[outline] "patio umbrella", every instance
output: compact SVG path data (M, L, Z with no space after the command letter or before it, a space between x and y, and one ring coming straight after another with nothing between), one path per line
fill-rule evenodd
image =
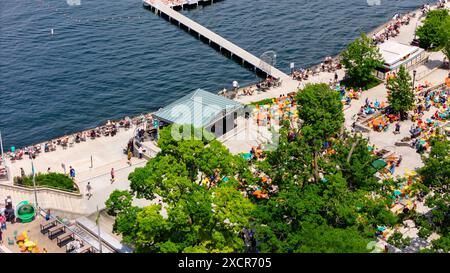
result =
M394 193L395 196L397 196L401 195L401 192L397 190L395 190Z
M32 241L28 241L24 243L24 246L27 247L34 247L35 245L36 244Z

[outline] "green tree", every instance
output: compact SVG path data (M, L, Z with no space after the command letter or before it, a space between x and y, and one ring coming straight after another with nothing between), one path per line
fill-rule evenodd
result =
M343 107L338 93L330 89L328 85L324 84L308 84L302 91L297 94L296 101L297 99L299 117L302 121L301 133L308 145L312 147L312 165L314 169L314 179L317 183L319 179L319 169L320 151L328 138L337 134L342 127L344 122Z
M435 138L431 140L431 150L428 156L423 156L424 165L419 171L423 178L423 183L427 186L435 189L449 191L450 181L450 142L446 139Z
M111 194L107 201L105 203L107 209L107 213L113 216L115 216L122 211L127 209L131 207L132 203L132 195L127 191L114 190Z
M160 196L162 203L141 208L131 206L131 202L125 202L129 196L122 192L114 192L107 202L109 208L117 215L114 227L115 232L122 235L125 241L134 246L136 252L239 252L245 251L245 244L241 233L244 228L250 226L249 221L254 205L238 191L238 179L251 177L251 172L241 157L232 155L219 141L199 138L190 138L178 140L174 137L169 126L161 131L159 143L161 151L156 157L152 159L142 168L137 168L129 176L131 192L135 197L153 200ZM216 181L216 186L204 187L199 182L205 177L210 177ZM200 133L202 130L190 131Z
M450 63L450 17L449 15L443 24L442 29L443 33L442 44L443 48L443 52L445 55L448 63L449 61Z
M366 253L371 250L366 247L371 240L369 238L362 236L358 230L354 228L348 228L344 229L331 227L327 225L316 226L314 225L304 225L298 235L293 238L294 242L298 247L293 251L296 253Z
M336 152L331 156L332 160L332 164L330 167L330 171L338 169L341 171L347 182L350 189L364 189L369 190L374 189L377 185L375 177L373 175L371 163L377 159L367 148L368 146L368 141L360 135L355 135L353 136L347 136L345 139L336 141L333 146Z
M366 87L374 82L378 82L373 73L375 69L381 67L383 64L382 57L377 47L373 43L372 39L368 38L365 34L361 34L361 37L350 44L342 54L342 62L346 70L347 75L349 78L349 83L357 87Z
M450 251L450 235L446 235L448 236L440 237L439 239L435 240L432 241L433 246L431 248L437 252L445 253L449 253Z
M241 252L245 250L244 242L240 234L243 228L249 226L249 216L253 207L250 201L233 188L228 186L221 186L209 191L201 186L197 191L189 194L189 198L181 199L174 205L164 206L165 216L161 205L152 205L136 210L134 214L127 211L120 213L116 225L120 227L117 231L130 240L136 252L156 252L160 253L175 252ZM125 218L128 222L124 223Z
M302 135L306 138L313 144L317 143L319 146L328 138L337 134L342 127L344 122L343 107L338 92L331 90L327 84L308 84L302 91L297 94L296 100L298 104L298 109L299 117L302 121Z
M387 89L390 91L388 95L388 101L390 106L395 112L400 113L403 117L405 113L413 108L414 104L415 95L412 89L412 84L411 77L404 66L401 66L398 73L396 77L388 80L387 85Z
M448 26L449 14L446 9L441 9L437 10L433 10L428 13L426 18L422 26L417 29L416 34L419 38L421 48L440 48L445 45L445 42L448 37L449 30L445 28L449 27Z
M302 187L297 187L294 180L292 185L280 184L279 193L264 201L260 202L255 210L254 215L256 230L256 236L259 242L259 251L264 252L274 252L278 253L293 252L363 252L368 242L372 240L376 225L396 223L396 219L380 200L367 199L367 192L349 191L346 181L340 174L326 176L323 182L316 184L307 184ZM350 236L355 239L349 241Z

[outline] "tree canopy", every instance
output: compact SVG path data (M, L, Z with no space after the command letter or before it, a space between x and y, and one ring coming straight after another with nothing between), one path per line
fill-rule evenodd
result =
M340 100L339 93L333 90L326 84L308 84L302 91L297 94L296 101L297 99L299 117L302 121L302 135L312 143L318 143L320 146L324 140L337 133L343 125L344 119L343 110L343 106Z
M414 105L415 99L415 95L413 90L411 77L405 67L401 66L395 78L390 78L387 82L387 88L389 91L388 97L388 101L390 106L394 111L403 115L408 111L412 109Z
M375 186L374 172L369 171L370 165L375 159L367 150L367 141L358 136L350 136L340 137L343 120L342 105L338 96L325 85L310 85L298 93L299 116L303 121L301 129L295 133L288 126L281 129L278 149L269 153L266 160L257 166L272 178L279 191L266 200L262 200L258 202L254 212L254 220L259 250L263 252L368 252L367 244L374 239L376 225L394 225L398 219L388 210L383 200L369 198L369 190ZM293 132L295 137L289 137Z
M436 138L431 141L432 148L428 156L424 156L424 166L418 171L423 177L424 184L430 187L439 189L441 188L448 189L450 186L450 142L446 139L442 139Z
M162 150L156 157L148 161L145 167L136 169L129 176L131 192L135 197L151 200L161 198L161 203L139 208L131 205L129 192L115 191L106 202L108 211L116 215L114 231L122 235L125 241L133 245L137 252L240 252L244 251L245 245L240 233L244 228L249 227L250 215L254 205L237 190L237 179L246 177L248 170L242 157L232 155L218 140L207 141L203 138L175 140L171 132L172 127L167 127L161 131L159 143ZM209 180L208 186L204 184L205 178Z
M438 10L433 10L428 13L426 18L422 26L417 29L416 34L419 38L420 46L427 49L432 48L441 48L446 45L448 41L450 36L450 32L448 28L450 23L450 17L447 9L440 9Z
M366 87L374 82L379 82L373 74L374 69L381 67L383 64L382 57L377 47L373 43L372 39L368 38L366 34L361 34L361 36L351 43L342 54L342 62L346 70L347 75L349 79L348 84L358 87Z

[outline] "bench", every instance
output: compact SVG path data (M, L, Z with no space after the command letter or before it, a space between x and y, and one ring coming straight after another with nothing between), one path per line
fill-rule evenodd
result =
M78 253L92 253L92 246L88 245L86 245L84 246L78 250Z
M63 230L65 229L63 225L61 225L57 224L57 225L49 229L48 230L48 238L52 240L65 231Z
M47 232L48 230L53 227L57 225L57 221L55 220L48 220L50 221L43 220L42 222L41 220L40 226L40 230L42 234L48 233Z
M60 234L57 238L57 245L60 247L64 246L64 245L73 240L74 240L74 236L73 232L69 231L67 231L62 234Z

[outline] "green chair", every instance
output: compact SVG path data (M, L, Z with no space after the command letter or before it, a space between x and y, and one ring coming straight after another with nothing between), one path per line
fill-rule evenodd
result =
M8 245L14 245L15 243L15 242L12 238L8 237Z
M19 230L15 230L13 233L14 239L16 240L17 239L18 231Z

